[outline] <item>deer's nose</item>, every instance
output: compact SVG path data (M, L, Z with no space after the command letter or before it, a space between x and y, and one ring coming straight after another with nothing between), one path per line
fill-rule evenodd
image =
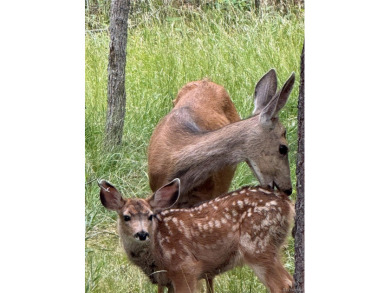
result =
M292 188L289 189L285 190L284 189L284 193L288 195L291 195L292 193Z
M134 235L135 238L140 240L142 241L146 240L149 236L149 234L147 232L143 231L139 232Z

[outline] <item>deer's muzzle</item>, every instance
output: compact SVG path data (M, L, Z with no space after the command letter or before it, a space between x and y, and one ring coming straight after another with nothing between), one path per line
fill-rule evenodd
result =
M149 237L149 233L145 232L146 231L142 231L137 233L134 235L134 238L139 239L137 240L143 241L147 240Z

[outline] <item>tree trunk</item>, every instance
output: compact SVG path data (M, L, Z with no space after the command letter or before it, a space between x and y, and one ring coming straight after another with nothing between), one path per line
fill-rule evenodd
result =
M255 6L255 10L258 14L260 10L260 0L256 0L254 2Z
M110 35L109 56L108 73L108 101L106 123L105 131L106 135L105 142L107 147L115 146L120 144L122 139L124 121L125 117L126 96L125 89L125 76L126 54L128 20L130 5L130 0L112 0L110 14L110 25L109 29Z
M296 213L294 232L295 244L295 271L294 275L295 285L295 292L304 293L304 62L305 56L303 44L301 59L300 85L298 103L298 148L296 172L297 180L297 199L295 207Z

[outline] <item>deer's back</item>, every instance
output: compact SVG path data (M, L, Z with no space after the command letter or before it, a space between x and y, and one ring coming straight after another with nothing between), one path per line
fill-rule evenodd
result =
M224 126L230 123L239 121L240 118L234 105L229 95L224 87L207 80L202 80L200 81L190 82L183 87L179 92L176 98L173 102L175 106L174 109L187 108L192 112L192 118L199 128L205 131L215 130Z

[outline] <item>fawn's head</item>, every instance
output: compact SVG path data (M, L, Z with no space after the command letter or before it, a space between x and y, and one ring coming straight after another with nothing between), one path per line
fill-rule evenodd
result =
M154 213L170 207L174 205L179 197L180 182L179 178L174 180L157 190L150 198L146 199L130 198L124 199L119 191L115 187L105 180L101 180L99 183L100 189L100 199L103 206L110 210L115 210L118 214L118 219L120 234L125 234L126 237L131 237L133 240L142 242L150 240L150 236L152 232L152 224Z
M288 158L288 145L286 137L286 129L279 120L278 115L279 111L284 107L293 88L295 77L294 72L281 88L277 93L277 79L275 70L273 68L260 79L255 88L254 99L255 108L252 115L258 115L258 126L249 131L255 131L259 135L251 135L251 140L247 145L250 150L246 151L249 155L247 159L249 165L259 181L262 187L276 188L289 195L292 193L292 188Z
M115 210L118 214L118 220L120 233L124 233L127 237L131 237L136 241L149 241L153 213L149 204L144 199L130 198L124 199L119 191L115 187L105 180L101 180L99 183L100 189L100 199L103 206L110 210Z

